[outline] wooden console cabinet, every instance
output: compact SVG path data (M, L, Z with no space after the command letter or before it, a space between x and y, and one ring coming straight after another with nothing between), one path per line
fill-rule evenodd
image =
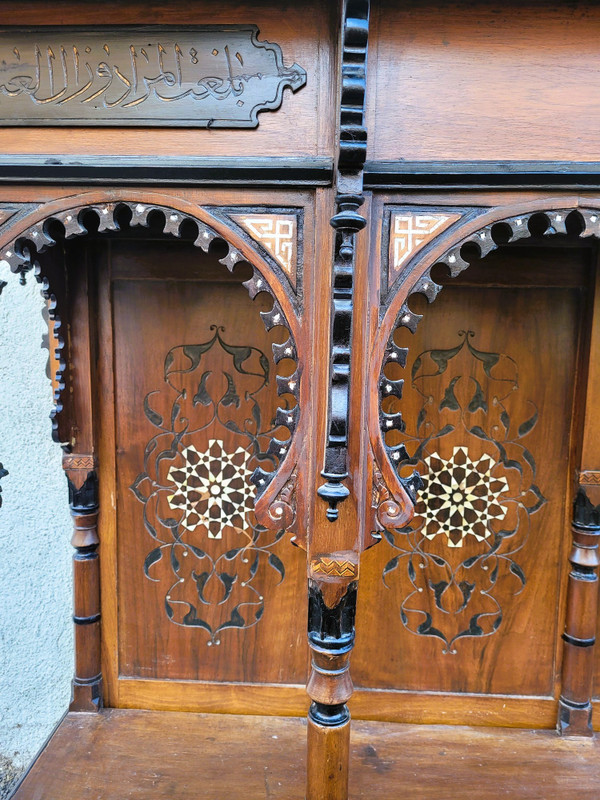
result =
M75 664L71 709L14 794L16 800L215 798L339 800L350 798L598 798L597 739L600 662L596 648L600 515L600 285L598 276L600 225L600 120L596 71L600 9L594 4L389 1L103 3L6 1L0 9L0 256L22 280L38 279L48 304L55 408L51 432L62 448L73 520Z

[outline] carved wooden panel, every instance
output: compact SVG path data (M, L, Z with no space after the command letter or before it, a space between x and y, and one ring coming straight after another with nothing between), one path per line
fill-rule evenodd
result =
M306 83L306 72L296 64L286 69L279 45L259 41L256 25L231 25L227 26L164 26L94 28L73 27L0 30L0 119L4 125L126 125L197 127L256 127L258 112L279 108L285 87L296 91Z
M561 629L558 611L564 579L568 524L569 440L581 305L580 285L586 285L587 253L514 250L491 255L460 277L458 284L444 278L444 289L431 306L411 299L411 309L424 315L413 336L405 327L395 332L394 347L409 347L406 368L388 362L382 382L382 411L391 416L402 410L405 429L396 428L385 438L389 446L405 445L406 453L399 466L403 476L417 467L424 477L414 519L403 530L386 529L382 543L365 554L360 566L362 574L356 650L353 660L353 677L358 686L416 691L552 696L555 692L555 661ZM386 391L386 378L391 384L404 379L403 398Z
M252 475L257 466L270 473L280 462L269 444L274 435L286 439L278 420L279 397L271 344L284 342L288 334L280 327L268 334L258 313L271 304L264 293L252 303L242 282L252 270L245 265L233 277L209 255L198 260L198 252L183 244L176 252L156 242L144 249L137 242L113 242L110 263L113 306L116 426L117 586L119 605L119 669L122 676L143 678L296 683L305 679L305 650L291 645L304 641L304 556L275 525L268 530L257 522L253 512L255 491Z
M34 0L25 4L7 0L0 4L0 27L9 28L17 24L27 29L66 23L70 26L104 29L151 23L161 29L192 30L210 25L222 32L231 26L258 26L258 44L275 43L281 49L283 69L288 71L296 62L306 73L307 83L292 96L292 89L284 89L282 101L276 111L258 114L259 124L253 128L234 128L154 127L145 133L130 125L118 131L113 127L78 125L70 128L67 135L58 134L50 139L46 130L38 125L22 127L17 134L12 126L0 126L0 149L2 153L71 154L75 156L104 155L113 160L116 155L158 157L158 162L169 156L186 161L190 157L243 157L251 161L280 156L285 169L288 158L330 156L334 141L333 119L330 115L332 78L331 73L335 57L337 7L311 0L297 6L288 4L277 12L266 1L241 5L230 0L209 5L181 0L133 6L112 0L100 3L74 2L50 17L46 1ZM244 96L216 102L221 106L229 102L237 115L246 109L236 104ZM55 56L55 75L61 75L60 48L49 42ZM190 98L174 102L182 112L186 103L191 103L194 119L197 113ZM219 77L227 79L227 62L219 60ZM233 53L234 75L245 70ZM117 64L128 81L132 77L125 71L130 60ZM219 56L207 53L208 62L217 61L224 53L219 47ZM108 81L97 76L95 80L98 89ZM74 42L68 40L62 44L67 52ZM57 108L62 115L66 104ZM148 52L149 58L156 58L155 53ZM116 77L113 86L122 82ZM142 46L153 41L150 37Z

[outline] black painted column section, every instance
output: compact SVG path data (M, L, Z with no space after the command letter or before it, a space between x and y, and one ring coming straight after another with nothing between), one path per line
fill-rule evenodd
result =
M307 800L346 800L348 793L348 780L350 725L350 713L346 704L352 693L353 687L349 672L349 658L354 643L357 588L357 580L343 583L313 576L309 580L309 631L308 636L311 658L311 670L307 691L312 701L308 717L308 753Z

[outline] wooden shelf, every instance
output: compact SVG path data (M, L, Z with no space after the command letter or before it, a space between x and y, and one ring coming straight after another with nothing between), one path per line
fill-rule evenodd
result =
M234 800L304 800L306 726L304 719L107 709L98 714L68 713L14 795L12 800L68 800L123 800L130 798L142 800ZM600 797L599 743L596 739L575 738L561 739L552 731L436 726L420 726L356 721L353 725L350 785L350 797L387 800L401 797L413 800L462 800L466 797L490 800L500 797L523 800L590 799Z

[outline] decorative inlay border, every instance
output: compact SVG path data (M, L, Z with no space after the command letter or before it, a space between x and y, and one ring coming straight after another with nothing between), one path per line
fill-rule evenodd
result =
M591 486L600 485L600 471L585 470L578 473L578 481L580 485L587 486Z
M97 464L94 455L67 454L65 453L62 458L62 466L65 471L70 470L83 470L87 472L96 468Z
M358 573L359 569L357 561L349 558L323 555L311 558L310 567L310 573L337 578L354 579L358 578Z

